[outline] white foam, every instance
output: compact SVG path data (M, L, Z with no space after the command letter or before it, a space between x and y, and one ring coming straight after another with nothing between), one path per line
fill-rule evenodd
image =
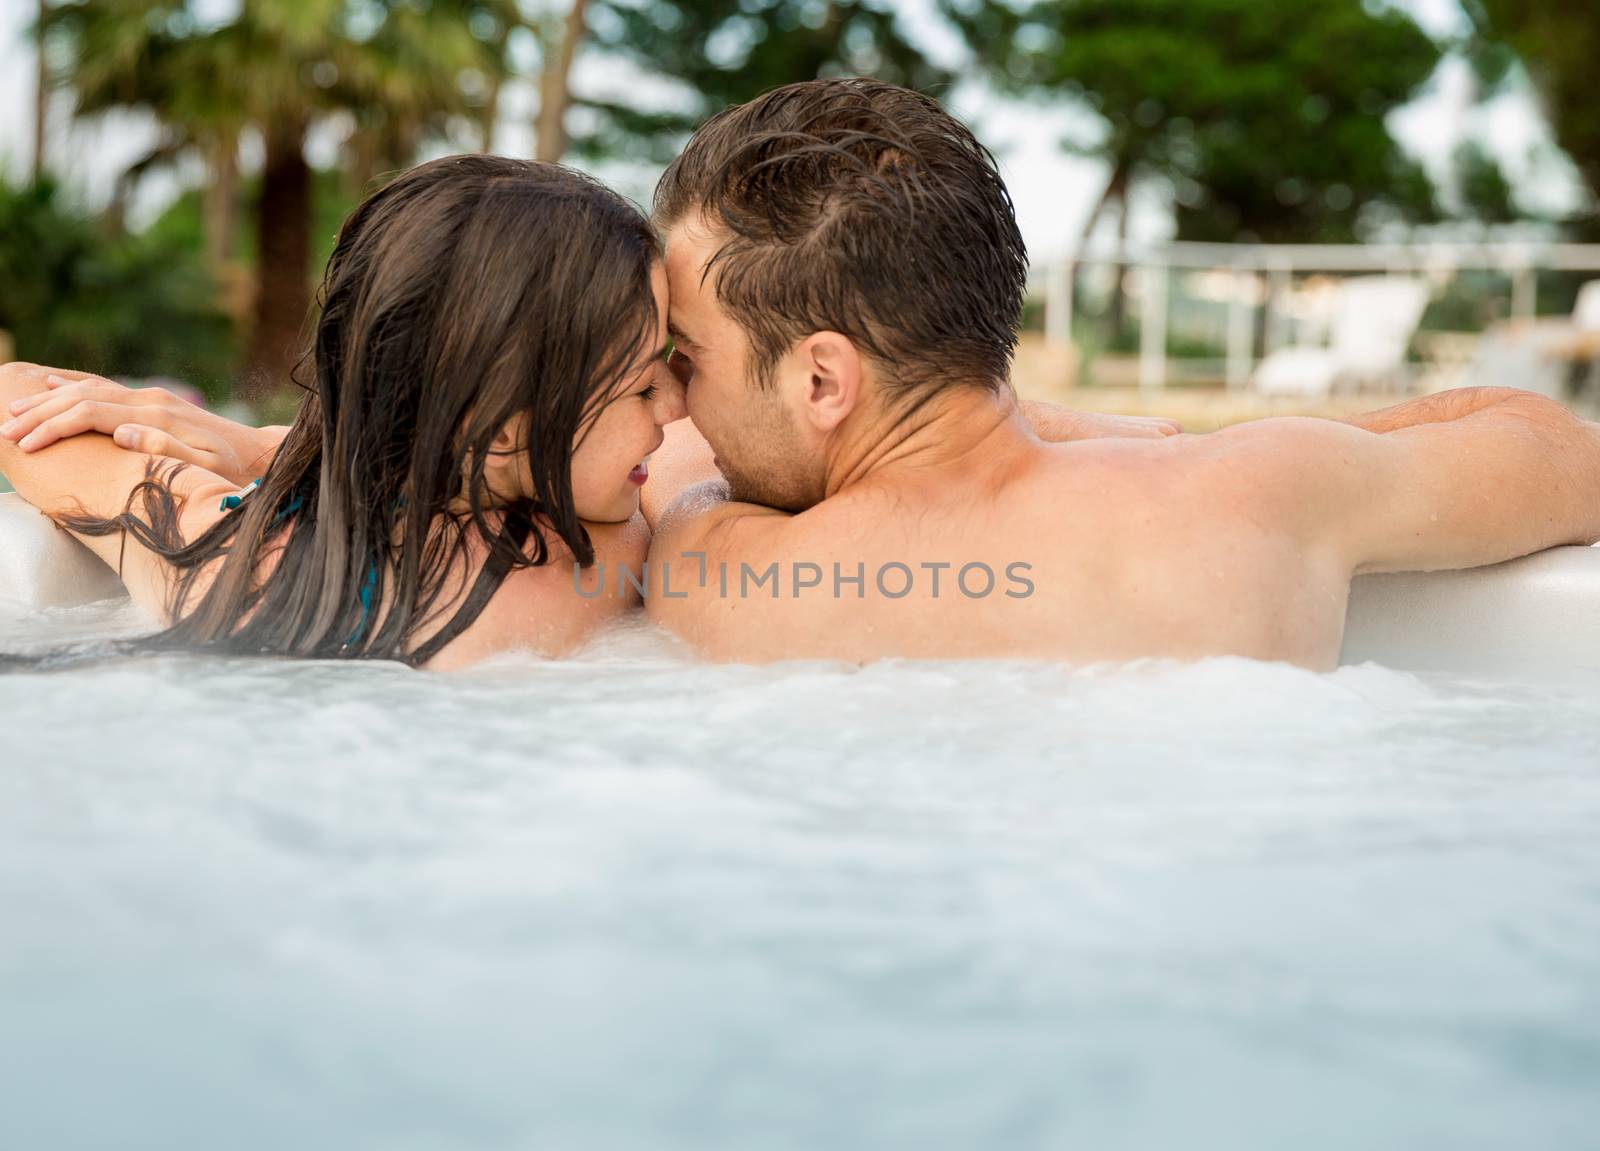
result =
M1078 669L1032 664L922 663L699 666L631 627L573 661L510 659L454 677L369 666L166 657L0 680L1 1121L21 1146L206 1146L967 1147L1027 1146L1396 1148L1434 1143L1571 1146L1595 1120L1600 954L1600 741L1592 681L1553 688L1353 667L1328 675L1237 659ZM96 1107L61 1107L63 1083Z

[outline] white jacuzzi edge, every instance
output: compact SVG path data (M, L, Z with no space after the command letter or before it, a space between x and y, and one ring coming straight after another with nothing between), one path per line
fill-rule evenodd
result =
M0 494L0 600L37 609L72 606L112 598L123 593L117 576L81 544L12 492Z
M1490 673L1514 670L1556 673L1600 668L1600 548L1561 547L1505 563L1465 571L1362 576L1353 585L1341 660L1344 664L1372 661L1400 669ZM95 556L14 494L0 494L0 599L35 609L73 606L114 597L122 592L118 580Z
M1559 674L1600 668L1600 547L1559 547L1500 564L1459 571L1358 576L1352 587L1341 659L1343 663L1377 662L1394 668L1492 674L1509 671Z

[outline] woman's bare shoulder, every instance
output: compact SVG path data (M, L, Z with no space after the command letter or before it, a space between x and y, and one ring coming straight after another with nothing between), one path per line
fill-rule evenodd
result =
M546 564L511 572L474 622L427 665L435 671L465 667L502 653L524 651L551 657L563 656L582 646L602 627L637 608L642 600L637 588L645 583L645 564L650 534L641 514L622 524L587 525L596 560L590 567L579 567L566 547L557 545Z

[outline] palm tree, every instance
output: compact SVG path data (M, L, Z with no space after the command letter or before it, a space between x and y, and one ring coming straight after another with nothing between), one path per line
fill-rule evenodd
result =
M220 266L230 252L238 142L247 129L259 133L265 152L254 216L257 261L249 347L240 392L258 401L282 385L289 374L310 303L312 181L304 144L313 125L337 116L354 125L345 148L365 179L409 163L426 136L473 112L464 81L469 74L500 76L506 60L472 32L474 13L507 0L438 0L426 5L403 2L359 3L349 0L243 0L231 19L205 24L191 0L88 0L54 14L73 31L70 75L80 116L128 105L150 109L163 121L163 141L135 170L198 149L208 165L207 249Z
M536 160L558 162L567 150L569 141L565 123L565 115L571 101L570 76L577 48L585 34L587 0L571 0L571 5L562 23L562 30L557 43L551 43L547 37L544 47L544 59L539 82L540 97L535 126Z
M44 178L46 114L50 90L50 74L46 48L46 36L49 14L48 0L38 0L38 18L35 30L35 40L37 56L36 71L36 90L32 165L32 178L36 185Z

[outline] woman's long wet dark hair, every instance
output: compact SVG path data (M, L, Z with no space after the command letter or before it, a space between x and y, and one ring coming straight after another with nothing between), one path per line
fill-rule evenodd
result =
M312 657L392 658L422 665L470 625L511 570L548 563L556 537L580 564L592 563L594 553L575 509L571 480L574 440L648 348L657 320L650 275L660 247L647 221L632 205L597 182L560 166L477 155L443 158L406 172L362 203L345 223L324 275L312 349L295 374L307 393L298 417L257 489L192 542L179 536L171 466L150 475L115 519L72 519L67 526L89 535L127 532L173 565L172 626L147 645ZM484 469L496 435L508 421L525 412L530 419L526 453L536 495L518 503L491 505ZM475 581L462 586L471 553L487 556ZM197 580L214 564L215 578L197 595Z

